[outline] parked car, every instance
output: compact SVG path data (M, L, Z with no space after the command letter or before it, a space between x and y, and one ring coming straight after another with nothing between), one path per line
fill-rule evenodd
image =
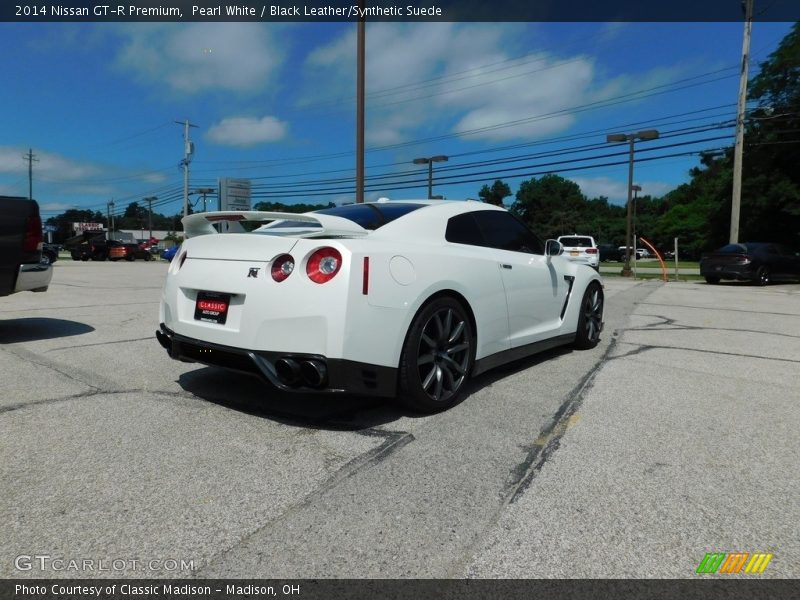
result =
M53 244L43 243L42 250L41 262L45 264L51 264L57 261L59 252L61 248L59 245Z
M619 258L619 251L617 247L610 244L598 244L598 254L600 262L613 261L617 261Z
M564 248L564 256L568 259L572 261L590 266L597 269L600 261L599 251L593 237L575 234L565 236L560 236L557 241L561 243Z
M596 346L602 329L604 301L602 280L596 272L564 258L562 245L554 239L543 243L519 220L504 209L479 202L422 200L345 205L297 215L277 212L205 212L183 218L187 238L168 269L160 306L160 327L155 335L172 358L251 373L285 391L330 394L352 393L383 397L399 396L413 410L432 412L449 408L462 397L467 378L533 353L569 343L584 350ZM244 220L273 221L246 234L239 223ZM225 220L243 233L218 234L213 225Z
M645 249L636 247L638 248L631 248L631 253L632 257L636 260L646 257L648 253ZM618 249L619 261L624 262L626 258L627 246L620 246Z
M121 259L124 259L128 261L133 261L138 258L149 262L152 258L152 254L145 248L142 245L134 243L118 243L109 248L108 257L110 261L117 261Z
M70 253L73 260L77 260L86 261L90 260L95 261L106 261L109 257L110 249L122 243L115 240L106 240L102 233L89 238L84 242L74 246L70 249Z
M0 196L0 297L23 291L43 292L47 290L52 277L53 267L47 263L43 263L41 251L43 242L41 221L38 204L33 200L18 197Z
M164 249L161 254L162 258L168 261L171 261L179 250L180 249L180 245L175 245L168 248Z
M723 279L746 280L765 286L773 281L800 279L800 252L792 250L778 244L745 242L725 245L712 253L704 254L700 261L700 272L708 283L715 284Z

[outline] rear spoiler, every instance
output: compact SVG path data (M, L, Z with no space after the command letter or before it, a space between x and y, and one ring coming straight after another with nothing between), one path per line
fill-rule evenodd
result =
M280 212L254 211L224 211L220 212L207 212L190 215L182 219L186 239L220 232L212 226L216 223L227 222L227 233L243 233L247 231L238 223L242 221L288 221L308 224L320 228L318 233L340 235L365 235L369 232L351 220L336 216L314 213L304 213L300 214Z

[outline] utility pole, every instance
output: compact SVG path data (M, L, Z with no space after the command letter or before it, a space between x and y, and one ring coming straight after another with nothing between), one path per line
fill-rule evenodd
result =
M203 212L207 211L206 195L214 193L216 190L213 188L196 188L192 193L202 194L203 208Z
M157 200L157 196L145 197L144 201L148 203L148 224L150 232L150 238L154 237L153 236L152 231L152 205L153 201Z
M113 211L115 204L112 197L112 200L107 203L108 216L108 220L109 230L107 238L109 240L113 239L114 223L114 216Z
M176 121L174 122L184 126L184 157L180 164L183 166L184 175L183 213L184 217L188 216L189 170L189 166L194 150L194 144L190 141L189 134L189 127L198 127L187 119L183 121Z
M32 152L30 147L28 154L24 155L23 154L23 158L28 161L29 194L29 200L32 200L32 168L33 162L37 162L39 161Z
M744 125L747 90L749 55L752 25L753 4L754 0L745 0L745 18L741 65L736 127L736 136L734 154L731 213L729 244L738 243L742 177Z
M363 16L359 19L357 26L357 101L356 163L356 203L364 203L364 153L365 99L365 20ZM359 0L359 8L363 14L364 0Z

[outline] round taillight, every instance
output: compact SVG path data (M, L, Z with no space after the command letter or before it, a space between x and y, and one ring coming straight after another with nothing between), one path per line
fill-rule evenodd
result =
M277 282L281 282L288 278L291 273L293 272L295 264L293 257L288 254L284 254L277 257L273 262L271 268L271 274L273 279Z
M330 280L337 274L341 267L342 259L340 252L334 248L330 247L326 247L317 250L312 253L307 262L306 271L309 278L316 283L322 284Z

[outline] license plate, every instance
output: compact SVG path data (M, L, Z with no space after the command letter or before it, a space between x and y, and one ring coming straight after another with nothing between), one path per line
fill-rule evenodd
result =
M194 319L198 320L220 324L225 324L229 307L230 299L230 294L225 294L213 292L204 292L200 291L197 296Z
M573 256L579 256L579 251L570 251L570 255Z

